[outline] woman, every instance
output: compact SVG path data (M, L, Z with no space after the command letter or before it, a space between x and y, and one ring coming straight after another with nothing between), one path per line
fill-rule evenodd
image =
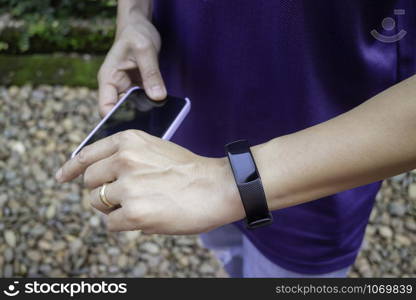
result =
M381 179L416 168L416 79L414 75L416 64L415 9L412 1L214 1L145 1L119 0L116 39L99 72L99 105L102 116L109 111L123 92L136 83L142 85L149 97L159 101L166 96L166 86L171 94L193 98L193 110L173 140L179 145L136 131L127 131L97 142L86 148L58 172L57 179L63 183L83 174L86 186L92 189L92 205L107 215L108 229L112 231L141 230L148 233L179 234L201 233L205 245L215 250L231 276L262 277L344 277L356 258ZM241 138L248 139L261 177L268 205L275 219L273 225L248 231L239 220L246 216L223 146L227 143ZM112 205L122 205L119 209L109 208L100 200L101 187L106 184L105 196ZM382 37L395 35L399 30L409 30L399 41L385 42ZM157 61L162 39L163 45L160 55L160 67ZM402 12L395 15L397 7Z

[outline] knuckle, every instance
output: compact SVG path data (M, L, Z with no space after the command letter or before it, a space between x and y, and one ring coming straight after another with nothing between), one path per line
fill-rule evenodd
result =
M67 173L67 167L68 169L67 164L65 164L62 168L62 176L65 177L66 177Z
M147 70L143 72L143 77L146 79L155 79L160 77L160 73L158 69L149 69L151 70Z
M137 225L141 220L142 219L138 212L133 207L127 206L126 208L125 206L125 211L124 215L127 222L130 223Z
M99 191L97 192L93 190L90 190L89 194L88 195L88 199L91 206L97 209L99 208L99 206L95 200L96 199L98 199L99 195L98 196Z
M137 137L136 130L132 129L127 129L129 130L125 130L122 134L123 137L128 140L132 138L136 138Z
M135 50L139 52L145 52L150 50L151 48L152 50L152 42L146 37L142 35L138 35L132 45Z
M145 142L146 140L146 134L147 136L146 132L145 132L141 130L132 130L133 135L134 134L136 141L134 142Z
M89 146L88 146L86 147L85 147L80 151L76 157L78 163L82 164L83 165L87 163L88 162L89 150Z
M117 132L119 133L116 133L112 135L111 134L109 138L110 142L111 143L114 145L119 145L120 143L120 138L121 132Z
M111 54L108 54L105 60L101 65L97 73L97 79L98 81L102 81L107 77L110 72L111 68L110 68L108 63L107 60L109 59L109 55Z
M105 72L104 69L104 65L100 65L102 66L100 67L98 72L97 73L97 80L100 82L102 80L104 72Z
M91 172L90 168L87 168L84 174L83 178L83 182L85 187L90 188L93 186L93 177L91 176Z
M107 215L107 217L106 215L104 221L106 224L107 228L110 232L115 230L116 226L116 225L113 219Z
M133 197L135 196L133 190L132 192L132 187L134 183L127 177L121 177L117 180L119 186L121 201L123 207L127 205L127 206L130 205L130 201L135 198Z
M115 227L114 226L113 221L112 221L109 219L107 219L106 222L106 226L108 231L111 232L115 231Z
M123 137L123 133L125 132L120 132L116 133L110 136L110 140L111 140L110 142L119 147L125 142L124 138Z
M117 157L116 160L117 160L119 165L123 168L127 168L134 167L135 163L134 161L134 157L130 151L126 150L122 150L117 153Z
M121 132L117 134L117 136L119 143L123 144L128 143L126 144L133 142L131 141L137 139L138 135L136 130L130 129Z
M136 28L131 26L132 25L127 25L120 30L119 35L120 38L117 39L117 41L120 41L124 39L122 38L126 38L128 41L129 37L133 34L134 35L136 31Z

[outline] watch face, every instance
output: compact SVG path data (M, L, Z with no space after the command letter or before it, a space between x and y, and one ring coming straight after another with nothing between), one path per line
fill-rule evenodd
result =
M257 179L258 175L255 164L250 152L248 142L244 140L240 141L234 142L227 146L228 156L231 162L231 166L233 167L234 173L237 183L241 184L242 183L247 183Z

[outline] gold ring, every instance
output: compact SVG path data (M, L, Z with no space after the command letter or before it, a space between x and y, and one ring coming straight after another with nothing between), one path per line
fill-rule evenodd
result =
M115 206L111 204L107 199L105 193L105 191L107 184L103 184L101 188L100 187L99 195L100 199L103 204L109 208L113 208Z

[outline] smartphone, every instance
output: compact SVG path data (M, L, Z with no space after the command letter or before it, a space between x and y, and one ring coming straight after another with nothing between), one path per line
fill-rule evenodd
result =
M133 129L141 130L149 134L168 140L171 138L190 110L191 104L189 98L179 98L168 95L166 99L162 101L154 101L147 97L144 90L138 87L133 87L121 98L113 108L99 123L76 149L71 155L71 159L86 146L98 140L124 130Z

